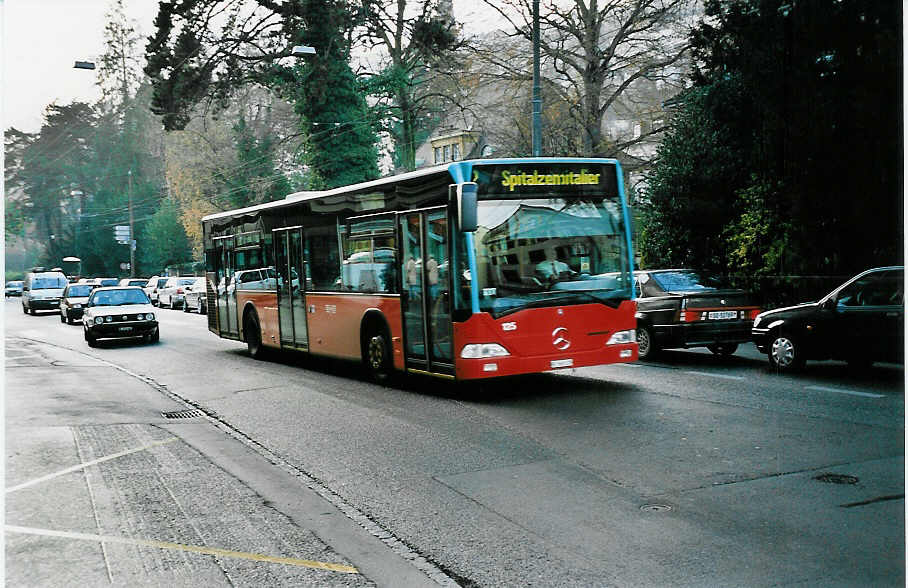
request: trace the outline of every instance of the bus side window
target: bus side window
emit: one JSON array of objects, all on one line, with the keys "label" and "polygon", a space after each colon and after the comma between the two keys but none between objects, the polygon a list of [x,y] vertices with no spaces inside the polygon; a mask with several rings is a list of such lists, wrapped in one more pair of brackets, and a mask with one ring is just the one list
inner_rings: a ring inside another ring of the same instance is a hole
[{"label": "bus side window", "polygon": [[338,249],[338,241],[336,228],[334,225],[306,229],[306,249],[309,254],[307,267],[312,276],[307,276],[307,283],[310,278],[313,290],[331,291],[340,289],[340,253]]}]

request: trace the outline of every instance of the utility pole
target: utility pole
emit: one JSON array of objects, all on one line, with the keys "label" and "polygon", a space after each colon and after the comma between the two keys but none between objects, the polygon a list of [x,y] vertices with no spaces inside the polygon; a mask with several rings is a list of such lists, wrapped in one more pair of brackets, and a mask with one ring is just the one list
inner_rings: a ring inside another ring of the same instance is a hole
[{"label": "utility pole", "polygon": [[539,10],[539,0],[533,0],[533,32],[532,36],[533,52],[533,96],[532,103],[533,107],[532,122],[532,155],[539,158],[542,154],[542,133],[541,116],[542,106],[540,72],[540,43]]},{"label": "utility pole", "polygon": [[132,197],[132,175],[131,168],[128,172],[128,206],[129,216],[130,238],[129,246],[130,248],[130,277],[135,277],[135,257],[136,243],[134,227],[133,202]]}]

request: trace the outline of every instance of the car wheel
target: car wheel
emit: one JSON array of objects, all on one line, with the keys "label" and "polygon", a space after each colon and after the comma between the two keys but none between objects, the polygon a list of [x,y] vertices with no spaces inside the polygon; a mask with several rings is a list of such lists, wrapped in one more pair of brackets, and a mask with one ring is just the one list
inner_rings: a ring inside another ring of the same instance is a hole
[{"label": "car wheel", "polygon": [[37,313],[36,312],[34,308],[29,307],[28,309],[28,313],[33,316]]},{"label": "car wheel", "polygon": [[182,309],[184,313],[188,313],[189,311],[189,306],[186,300],[184,298]]},{"label": "car wheel", "polygon": [[95,347],[97,344],[97,340],[94,336],[90,334],[87,328],[84,332],[84,336],[85,340],[89,346],[90,347]]},{"label": "car wheel", "polygon": [[636,335],[638,346],[638,357],[640,360],[651,359],[658,351],[651,329],[646,326],[641,326],[637,328]]},{"label": "car wheel", "polygon": [[67,316],[67,324],[71,324],[69,325],[75,324],[75,319],[73,319]]},{"label": "car wheel", "polygon": [[802,351],[798,345],[797,339],[786,333],[776,332],[771,337],[767,352],[768,360],[771,368],[780,373],[788,373],[800,370],[804,366],[805,362]]},{"label": "car wheel", "polygon": [[372,327],[368,332],[365,338],[365,352],[363,356],[364,363],[370,378],[374,381],[380,383],[384,383],[388,381],[392,373],[390,339],[385,329],[381,327]]},{"label": "car wheel", "polygon": [[244,334],[247,344],[247,349],[249,356],[255,359],[263,359],[265,354],[265,349],[262,344],[259,323],[254,314],[248,314],[244,320]]},{"label": "car wheel", "polygon": [[159,341],[159,328],[155,328],[155,330],[149,333],[145,334],[143,338],[146,343],[154,343]]},{"label": "car wheel", "polygon": [[22,306],[22,310],[24,314],[28,314],[28,310],[24,304]]},{"label": "car wheel", "polygon": [[60,317],[61,323],[67,323],[67,319],[65,313],[66,312],[61,311],[60,313]]},{"label": "car wheel", "polygon": [[200,296],[197,300],[197,306],[196,310],[199,315],[204,314],[203,311],[203,306],[201,297]]},{"label": "car wheel", "polygon": [[729,356],[735,353],[738,347],[738,344],[732,343],[725,343],[723,344],[719,344],[711,345],[707,347],[713,354],[725,357]]}]

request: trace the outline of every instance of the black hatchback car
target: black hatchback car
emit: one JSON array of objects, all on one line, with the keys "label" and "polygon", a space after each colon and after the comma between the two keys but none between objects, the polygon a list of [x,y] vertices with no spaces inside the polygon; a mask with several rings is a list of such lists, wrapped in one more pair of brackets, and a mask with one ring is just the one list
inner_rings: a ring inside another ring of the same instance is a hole
[{"label": "black hatchback car", "polygon": [[780,372],[792,371],[803,367],[807,359],[841,359],[856,367],[868,367],[875,361],[888,361],[900,363],[904,362],[904,266],[891,266],[868,270],[852,278],[819,301],[763,312],[756,317],[752,328],[753,339],[759,351],[767,354],[770,366]]},{"label": "black hatchback car", "polygon": [[693,269],[638,270],[634,275],[637,307],[637,339],[640,359],[647,359],[661,348],[681,348],[706,347],[715,354],[724,356],[733,354],[740,343],[749,342],[753,318],[760,312],[754,295],[745,290],[733,288],[721,277]]}]

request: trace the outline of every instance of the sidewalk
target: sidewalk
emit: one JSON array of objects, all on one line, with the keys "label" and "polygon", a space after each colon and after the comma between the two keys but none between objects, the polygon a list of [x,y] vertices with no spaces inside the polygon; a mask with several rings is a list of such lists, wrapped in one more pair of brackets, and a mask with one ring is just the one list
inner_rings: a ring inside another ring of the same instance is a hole
[{"label": "sidewalk", "polygon": [[167,419],[161,413],[178,413],[190,408],[169,398],[140,379],[90,356],[63,348],[13,338],[6,340],[6,534],[6,585],[11,586],[115,585],[146,586],[343,586],[395,585],[425,586],[438,585],[300,482],[222,431],[199,412],[178,414],[189,418]]}]

